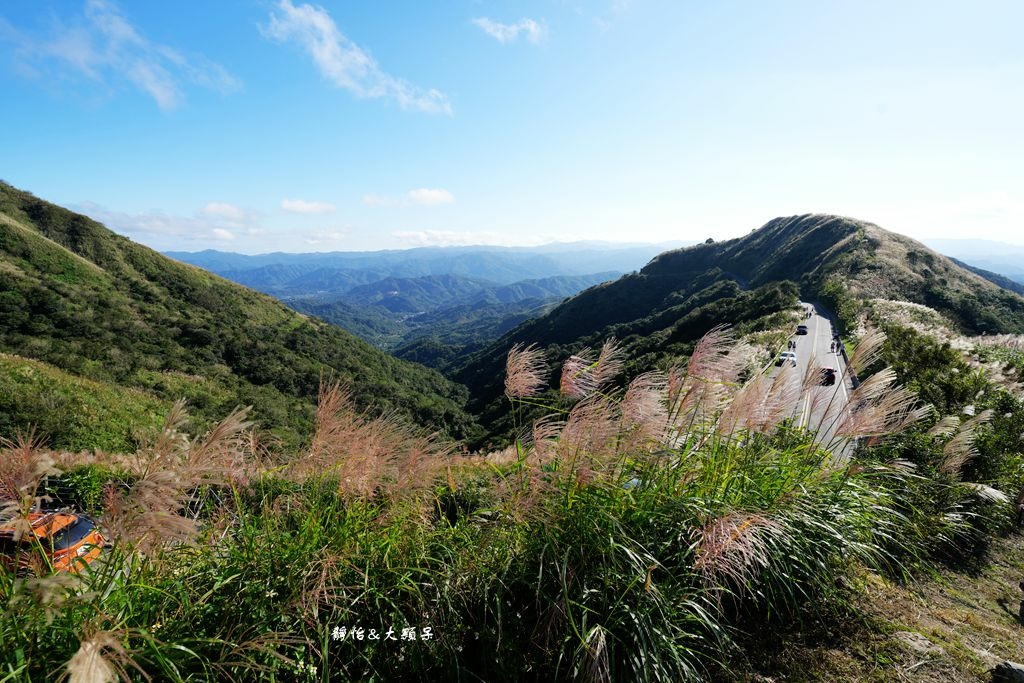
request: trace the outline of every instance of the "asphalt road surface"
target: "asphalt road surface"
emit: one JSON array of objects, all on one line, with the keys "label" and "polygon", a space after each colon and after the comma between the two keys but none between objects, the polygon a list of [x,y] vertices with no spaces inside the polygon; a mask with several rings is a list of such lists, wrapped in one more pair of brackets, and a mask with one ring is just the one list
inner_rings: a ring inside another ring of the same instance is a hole
[{"label": "asphalt road surface", "polygon": [[[795,325],[790,339],[796,343],[795,351],[797,363],[793,381],[802,382],[806,388],[801,391],[793,411],[794,422],[797,426],[810,428],[818,433],[816,442],[827,445],[833,442],[838,420],[845,412],[852,386],[842,355],[832,346],[834,331],[828,318],[821,315],[812,304],[802,303],[802,307],[811,314],[798,322],[807,326],[807,335],[797,335]],[[836,380],[834,385],[822,385],[818,382],[819,368],[833,368],[836,372]],[[843,459],[849,454],[850,447],[840,448],[837,443],[836,455]],[[783,368],[774,367],[773,374],[779,373]]]}]

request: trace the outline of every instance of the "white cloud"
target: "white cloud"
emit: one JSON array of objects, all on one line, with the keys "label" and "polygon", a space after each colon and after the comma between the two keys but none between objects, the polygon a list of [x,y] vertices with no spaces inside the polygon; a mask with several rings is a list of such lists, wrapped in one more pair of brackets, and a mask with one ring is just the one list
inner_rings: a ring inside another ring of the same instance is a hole
[{"label": "white cloud", "polygon": [[418,188],[409,191],[402,197],[393,197],[369,194],[363,196],[362,200],[365,205],[373,207],[418,205],[419,206],[436,206],[455,203],[455,196],[447,190],[443,189]]},{"label": "white cloud", "polygon": [[313,245],[335,245],[347,239],[350,234],[350,230],[345,228],[321,230],[308,233],[304,236],[303,241],[308,244]]},{"label": "white cloud", "polygon": [[363,196],[362,200],[365,205],[375,207],[396,205],[402,203],[399,201],[385,196],[368,194]]},{"label": "white cloud", "polygon": [[211,202],[200,209],[199,213],[211,217],[225,219],[234,223],[240,223],[245,221],[249,214],[243,209],[229,203],[219,202]]},{"label": "white cloud", "polygon": [[468,246],[475,245],[498,246],[524,246],[542,244],[543,240],[519,236],[511,240],[509,236],[494,232],[481,231],[477,232],[468,231],[422,230],[420,231],[403,231],[393,232],[392,236],[405,246]]},{"label": "white cloud", "polygon": [[264,35],[280,42],[293,40],[308,52],[323,76],[334,85],[349,91],[358,97],[370,99],[382,98],[394,100],[404,109],[413,109],[431,113],[453,114],[451,105],[446,95],[436,89],[424,89],[385,73],[371,56],[344,35],[324,8],[308,4],[294,5],[291,0],[280,0],[277,6],[279,12],[271,11],[268,25],[262,28]]},{"label": "white cloud", "polygon": [[190,83],[227,94],[240,88],[241,82],[221,66],[200,55],[187,57],[172,47],[150,41],[122,15],[116,4],[107,0],[86,0],[83,17],[73,26],[58,24],[50,37],[44,38],[19,31],[6,22],[0,34],[0,41],[14,43],[13,57],[22,74],[67,85],[69,74],[84,77],[89,83],[114,87],[125,82],[146,93],[163,109],[173,109],[185,101],[183,83]]},{"label": "white cloud", "polygon": [[524,18],[513,24],[504,24],[484,17],[474,18],[472,22],[497,41],[504,44],[515,42],[520,34],[524,34],[527,40],[533,43],[539,43],[547,36],[546,26],[532,19]]},{"label": "white cloud", "polygon": [[336,210],[335,205],[326,202],[308,201],[297,199],[286,199],[281,201],[281,208],[286,211],[294,213],[313,215],[330,213]]},{"label": "white cloud", "polygon": [[260,225],[256,214],[226,203],[213,202],[201,208],[192,216],[184,216],[155,211],[137,212],[133,213],[111,210],[92,202],[85,202],[68,208],[83,213],[100,222],[115,231],[130,236],[146,236],[165,241],[171,237],[170,245],[182,241],[232,241],[239,235],[252,236],[265,235],[268,231]]},{"label": "white cloud", "polygon": [[449,191],[442,189],[433,189],[422,188],[409,191],[406,196],[409,202],[413,204],[430,206],[448,204],[454,203],[455,199],[454,195]]}]

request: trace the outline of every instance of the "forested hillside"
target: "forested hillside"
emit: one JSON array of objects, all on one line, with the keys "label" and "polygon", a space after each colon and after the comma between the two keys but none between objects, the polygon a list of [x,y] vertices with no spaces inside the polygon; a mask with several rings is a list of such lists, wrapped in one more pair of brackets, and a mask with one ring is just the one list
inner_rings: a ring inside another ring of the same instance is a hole
[{"label": "forested hillside", "polygon": [[[606,272],[595,274],[551,277],[504,284],[450,275],[434,275],[411,278],[390,277],[371,283],[358,286],[342,293],[322,293],[284,297],[282,301],[297,311],[317,316],[350,332],[397,356],[435,367],[443,365],[441,357],[456,357],[486,344],[520,323],[539,314],[565,298],[595,284],[614,279],[619,273]],[[444,354],[418,352],[424,345],[444,347]]]}]

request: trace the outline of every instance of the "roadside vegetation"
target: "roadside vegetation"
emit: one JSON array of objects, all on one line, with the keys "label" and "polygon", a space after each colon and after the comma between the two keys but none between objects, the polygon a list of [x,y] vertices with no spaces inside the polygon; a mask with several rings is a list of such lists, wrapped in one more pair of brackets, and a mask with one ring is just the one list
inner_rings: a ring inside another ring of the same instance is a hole
[{"label": "roadside vegetation", "polygon": [[[507,353],[504,395],[515,437],[506,449],[470,456],[392,416],[375,417],[360,407],[344,384],[322,383],[313,433],[301,449],[270,448],[243,409],[193,436],[184,404],[171,405],[161,426],[140,431],[137,450],[123,454],[54,451],[27,435],[3,443],[0,482],[8,519],[21,520],[59,470],[113,542],[103,558],[79,576],[0,572],[0,680],[332,680],[699,680],[745,670],[750,633],[822,630],[835,621],[856,620],[867,577],[902,583],[939,565],[982,558],[991,536],[1008,530],[1014,516],[1012,499],[1024,481],[1022,400],[942,343],[933,346],[892,325],[886,333],[864,329],[851,361],[862,380],[847,409],[827,407],[821,424],[798,430],[789,418],[796,391],[816,380],[784,372],[773,379],[749,370],[757,356],[720,328],[699,339],[686,362],[639,374],[622,387],[615,383],[629,359],[613,342],[568,356],[551,394],[548,359],[536,347],[516,346]],[[851,460],[838,457],[848,445],[855,446]],[[900,384],[920,390],[927,404]]]}]

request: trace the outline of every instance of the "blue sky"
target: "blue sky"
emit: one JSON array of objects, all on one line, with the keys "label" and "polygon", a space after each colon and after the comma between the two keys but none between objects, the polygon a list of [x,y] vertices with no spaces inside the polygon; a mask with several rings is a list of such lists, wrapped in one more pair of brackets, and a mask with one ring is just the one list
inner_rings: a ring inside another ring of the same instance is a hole
[{"label": "blue sky", "polygon": [[100,0],[8,0],[0,5],[0,177],[45,199],[88,213],[120,232],[160,250],[302,251],[398,248],[428,244],[534,244],[556,240],[677,241],[740,236],[778,215],[813,212],[848,214],[917,238],[966,237],[1024,243],[1024,3],[1008,2],[656,2],[652,0],[418,1],[178,0],[174,3]]}]

